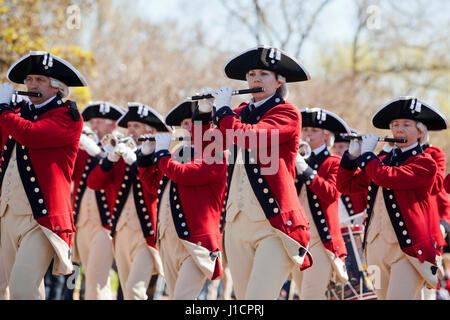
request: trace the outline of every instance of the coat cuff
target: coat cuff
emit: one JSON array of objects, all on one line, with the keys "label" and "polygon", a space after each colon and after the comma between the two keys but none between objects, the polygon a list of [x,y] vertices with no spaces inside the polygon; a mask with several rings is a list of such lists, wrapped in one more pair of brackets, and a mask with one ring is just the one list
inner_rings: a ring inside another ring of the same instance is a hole
[{"label": "coat cuff", "polygon": [[169,150],[160,150],[157,152],[155,152],[151,155],[153,163],[156,165],[157,165],[160,159],[166,156],[171,156],[171,154]]},{"label": "coat cuff", "polygon": [[213,119],[213,123],[217,126],[219,126],[219,124],[223,117],[227,116],[228,115],[236,115],[236,113],[232,111],[230,107],[226,106],[224,106],[214,113]]},{"label": "coat cuff", "polygon": [[0,106],[0,114],[4,111],[13,111],[14,113],[14,110],[9,104],[5,103],[1,103]]},{"label": "coat cuff", "polygon": [[148,167],[154,164],[153,159],[152,160],[153,153],[146,155],[144,155],[140,150],[137,157],[137,163],[138,167],[140,167],[145,168],[143,167]]},{"label": "coat cuff", "polygon": [[365,171],[365,168],[369,162],[373,159],[378,159],[378,157],[372,152],[366,152],[357,158],[357,164],[361,169]]},{"label": "coat cuff", "polygon": [[310,185],[312,181],[313,181],[317,174],[317,171],[312,169],[311,167],[308,167],[303,173],[299,175],[300,181],[301,181],[307,185]]},{"label": "coat cuff", "polygon": [[350,159],[350,156],[348,151],[347,149],[344,153],[340,162],[340,166],[345,169],[350,170],[356,170],[358,166],[357,161],[357,159]]}]

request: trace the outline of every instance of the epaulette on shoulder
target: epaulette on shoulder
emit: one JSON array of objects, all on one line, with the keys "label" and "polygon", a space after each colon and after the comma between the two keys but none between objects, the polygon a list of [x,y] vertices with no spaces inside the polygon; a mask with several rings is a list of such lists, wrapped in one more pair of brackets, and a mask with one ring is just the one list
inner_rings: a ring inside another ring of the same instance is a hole
[{"label": "epaulette on shoulder", "polygon": [[79,121],[81,119],[80,114],[77,107],[76,103],[74,101],[68,100],[69,108],[69,112],[71,116],[74,121]]}]

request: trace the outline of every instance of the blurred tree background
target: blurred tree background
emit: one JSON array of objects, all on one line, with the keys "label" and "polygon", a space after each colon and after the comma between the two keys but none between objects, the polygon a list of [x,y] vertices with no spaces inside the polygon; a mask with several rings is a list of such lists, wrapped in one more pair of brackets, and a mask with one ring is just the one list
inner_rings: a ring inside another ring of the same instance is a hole
[{"label": "blurred tree background", "polygon": [[[438,108],[450,119],[450,42],[448,36],[450,24],[450,2],[443,0],[378,1],[362,0],[244,0],[240,1],[160,0],[127,2],[123,0],[63,0],[59,1],[27,0],[0,0],[0,81],[5,81],[7,70],[12,63],[30,50],[48,50],[66,59],[81,71],[88,81],[89,89],[72,89],[71,95],[81,108],[90,100],[105,100],[126,107],[127,102],[135,101],[144,103],[164,114],[181,101],[203,89],[230,85],[237,89],[244,88],[246,84],[227,79],[223,72],[223,66],[229,58],[246,49],[261,44],[273,45],[296,57],[311,73],[312,81],[289,84],[289,100],[299,107],[323,107],[339,115],[353,128],[361,132],[376,132],[383,135],[388,133],[373,129],[370,121],[373,113],[386,102],[398,96],[415,96]],[[450,130],[431,133],[431,143],[441,147],[450,156]],[[234,96],[232,102],[237,104],[249,96]],[[337,20],[346,22],[345,31]],[[150,10],[165,13],[149,15]]]}]

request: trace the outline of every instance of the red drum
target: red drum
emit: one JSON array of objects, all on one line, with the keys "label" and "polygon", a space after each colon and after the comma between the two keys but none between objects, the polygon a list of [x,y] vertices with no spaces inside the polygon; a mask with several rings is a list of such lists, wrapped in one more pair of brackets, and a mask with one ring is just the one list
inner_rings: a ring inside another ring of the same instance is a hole
[{"label": "red drum", "polygon": [[371,285],[370,280],[367,275],[367,267],[364,258],[362,246],[363,243],[364,227],[360,225],[350,225],[352,226],[341,228],[341,230],[346,246],[348,254],[346,258],[346,265],[349,281],[345,283],[336,283],[331,280],[328,288],[327,295],[330,300],[375,300],[377,297],[374,291],[370,289]]}]

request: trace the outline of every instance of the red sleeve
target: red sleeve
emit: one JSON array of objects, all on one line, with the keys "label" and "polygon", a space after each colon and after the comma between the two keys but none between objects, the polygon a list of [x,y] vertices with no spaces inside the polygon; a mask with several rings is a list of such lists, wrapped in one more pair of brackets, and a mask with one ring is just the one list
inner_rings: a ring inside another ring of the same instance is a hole
[{"label": "red sleeve", "polygon": [[[22,118],[13,112],[5,111],[0,116],[0,127],[7,132],[22,145],[36,149],[41,149],[62,147],[68,145],[73,145],[74,141],[79,140],[81,130],[77,130],[77,126],[74,125],[74,121],[68,112],[61,112],[61,108],[58,108],[48,112],[48,116],[40,120],[33,122]],[[80,119],[80,124],[82,128],[82,122]]]},{"label": "red sleeve", "polygon": [[450,174],[448,174],[445,179],[444,182],[444,187],[447,193],[450,193]]},{"label": "red sleeve", "polygon": [[165,175],[171,180],[178,184],[182,184],[188,186],[194,186],[211,184],[217,182],[220,175],[225,175],[226,169],[226,165],[218,163],[207,164],[202,158],[200,163],[195,163],[201,159],[197,159],[193,162],[183,164],[175,160],[168,156],[164,156],[158,162],[158,166]]},{"label": "red sleeve", "polygon": [[74,168],[72,176],[72,180],[75,180],[77,177],[81,176],[84,170],[84,165],[85,163],[87,158],[89,157],[85,151],[81,149],[78,149],[77,156],[75,162]]},{"label": "red sleeve", "polygon": [[[292,139],[293,133],[298,131],[301,126],[301,115],[297,108],[290,104],[280,104],[266,112],[260,121],[256,124],[243,124],[238,117],[234,115],[228,115],[223,117],[220,121],[219,128],[224,136],[228,139],[233,137],[233,143],[242,148],[253,148],[260,147],[259,138],[264,138],[267,142],[267,146],[269,149],[272,143],[281,144],[286,142]],[[241,139],[237,138],[244,133],[247,139]],[[234,132],[233,136],[229,135]]]},{"label": "red sleeve", "polygon": [[338,158],[331,158],[330,164],[325,168],[326,175],[316,175],[309,186],[310,190],[314,192],[318,196],[320,200],[329,203],[336,201],[339,197],[339,193],[336,186],[336,180],[338,172],[339,166],[339,162]]},{"label": "red sleeve", "polygon": [[[102,162],[99,163],[91,172],[88,177],[87,182],[88,187],[92,189],[97,191],[106,189],[111,186],[115,184],[115,181],[119,179],[121,181],[123,178],[123,176],[119,176],[117,172],[116,167],[118,162],[112,165],[114,166],[109,170],[105,171],[102,167]],[[112,164],[108,159],[103,159],[103,161],[107,161]],[[123,161],[122,157],[119,161]]]},{"label": "red sleeve", "polygon": [[371,177],[374,183],[385,188],[396,189],[401,190],[422,187],[433,186],[437,170],[436,162],[430,158],[423,156],[416,156],[413,160],[398,167],[396,167],[385,165],[377,158],[370,160],[366,165],[365,170],[368,176]]},{"label": "red sleeve", "polygon": [[371,180],[364,171],[358,168],[354,169],[355,170],[346,169],[341,166],[339,166],[336,182],[337,190],[343,194],[350,194],[363,192],[367,192],[368,187],[370,184]]},{"label": "red sleeve", "polygon": [[154,165],[150,165],[152,166],[143,167],[139,167],[139,178],[143,185],[145,190],[155,197],[157,197],[158,196],[157,192],[159,188],[159,181],[162,179],[163,175],[161,171]]},{"label": "red sleeve", "polygon": [[434,185],[433,184],[432,194],[436,194],[440,192],[443,188],[446,166],[446,157],[444,152],[439,148],[434,146],[431,146],[426,149],[425,148],[425,153],[428,153],[433,159],[436,162],[438,170],[437,169],[436,179]]}]

